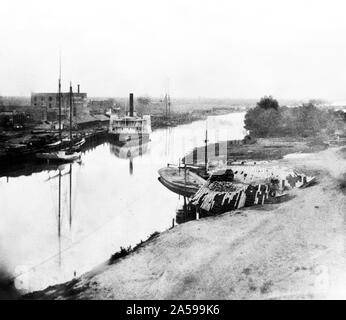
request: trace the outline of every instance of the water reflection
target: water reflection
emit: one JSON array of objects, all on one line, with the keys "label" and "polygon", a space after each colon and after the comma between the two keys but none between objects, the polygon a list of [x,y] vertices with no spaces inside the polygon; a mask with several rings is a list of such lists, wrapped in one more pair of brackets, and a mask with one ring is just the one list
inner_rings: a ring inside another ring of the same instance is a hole
[{"label": "water reflection", "polygon": [[9,182],[10,178],[14,178],[24,176],[29,176],[35,173],[37,173],[45,171],[54,171],[58,169],[61,164],[54,163],[48,164],[45,162],[41,162],[41,163],[35,160],[32,160],[25,163],[21,163],[11,164],[4,166],[3,165],[0,169],[0,178],[2,177],[6,177],[6,181]]},{"label": "water reflection", "polygon": [[[5,163],[0,166],[0,177],[6,177],[6,181],[9,182],[9,178],[14,178],[24,176],[29,176],[36,173],[45,172],[55,171],[59,170],[59,168],[63,170],[67,164],[63,164],[55,162],[48,162],[45,160],[39,159],[30,159],[24,162]],[[90,137],[87,142],[83,145],[82,149],[82,153],[88,153],[93,151],[99,145],[109,141],[109,139],[104,135]],[[76,162],[80,164],[80,161]]]},{"label": "water reflection", "polygon": [[197,217],[196,207],[192,205],[191,204],[186,198],[187,197],[183,197],[183,203],[176,211],[176,221],[179,225],[180,224],[193,220],[195,220]]},{"label": "water reflection", "polygon": [[[59,167],[58,172],[58,223],[57,221],[58,229],[58,245],[59,249],[58,260],[59,267],[61,267],[61,232],[62,214],[61,210],[62,198],[62,190],[61,186],[62,180],[62,170],[64,167],[64,165]],[[69,200],[68,198],[69,208],[68,212],[69,220],[69,229],[71,232],[72,224],[72,163],[69,164],[69,169],[68,173],[65,174],[69,176]]]},{"label": "water reflection", "polygon": [[119,143],[110,143],[110,152],[120,159],[127,159],[129,162],[129,172],[131,176],[133,173],[133,164],[134,158],[139,157],[140,157],[148,151],[149,145],[149,141],[146,141],[144,144],[142,139],[139,139],[134,141],[130,141],[123,143],[117,142]]},{"label": "water reflection", "polygon": [[[157,180],[157,170],[169,163],[178,163],[181,158],[192,151],[194,147],[204,145],[206,121],[199,121],[190,124],[167,129],[156,130],[152,133],[150,142],[142,142],[137,145],[116,144],[104,138],[97,138],[88,142],[82,153],[81,162],[59,166],[60,165],[33,162],[0,169],[0,220],[0,265],[5,265],[16,277],[16,286],[28,290],[37,290],[56,283],[67,281],[93,268],[107,259],[122,246],[134,245],[156,231],[162,231],[170,227],[177,210],[184,200],[163,187]],[[222,140],[243,138],[243,114],[232,114],[222,118],[228,120],[218,125],[218,118],[208,120],[208,138],[211,144],[217,137]]]},{"label": "water reflection", "polygon": [[178,224],[182,224],[192,220],[194,220],[202,218],[209,216],[208,212],[198,211],[196,210],[196,206],[192,205],[189,199],[185,197],[181,197],[184,199],[183,200],[178,207],[176,211],[176,221]]}]

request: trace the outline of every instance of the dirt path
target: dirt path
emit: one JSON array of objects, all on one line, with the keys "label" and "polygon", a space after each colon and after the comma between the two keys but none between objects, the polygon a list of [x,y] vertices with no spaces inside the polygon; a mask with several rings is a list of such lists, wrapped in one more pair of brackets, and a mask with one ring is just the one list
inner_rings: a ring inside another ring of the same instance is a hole
[{"label": "dirt path", "polygon": [[330,149],[304,157],[283,159],[278,162],[318,174],[319,183],[311,188],[295,190],[292,194],[294,198],[287,202],[251,208],[186,223],[163,233],[140,249],[110,266],[104,265],[95,270],[68,284],[55,286],[35,294],[35,298],[121,299],[237,299],[318,298],[346,298],[346,225],[344,219],[346,204],[346,195],[340,187],[346,168],[345,156],[340,150]]}]

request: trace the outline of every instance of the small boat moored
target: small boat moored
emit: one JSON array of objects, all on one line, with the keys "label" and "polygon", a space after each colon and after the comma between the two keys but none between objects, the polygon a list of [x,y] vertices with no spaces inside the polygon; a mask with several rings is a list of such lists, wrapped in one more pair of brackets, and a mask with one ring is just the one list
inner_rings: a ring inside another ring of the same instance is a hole
[{"label": "small boat moored", "polygon": [[195,173],[185,168],[168,166],[161,169],[158,172],[160,176],[158,179],[163,185],[173,192],[177,194],[181,195],[185,197],[192,197],[202,186],[206,181]]},{"label": "small boat moored", "polygon": [[61,151],[53,152],[41,153],[37,153],[36,156],[37,158],[42,159],[65,162],[71,162],[77,160],[81,157],[81,152],[75,152],[67,150],[59,150]]}]

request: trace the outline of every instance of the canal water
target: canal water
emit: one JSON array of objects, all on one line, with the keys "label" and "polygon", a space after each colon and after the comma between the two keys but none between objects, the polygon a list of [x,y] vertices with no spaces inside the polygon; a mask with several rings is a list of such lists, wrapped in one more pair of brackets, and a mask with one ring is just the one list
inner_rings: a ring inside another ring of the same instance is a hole
[{"label": "canal water", "polygon": [[244,113],[234,113],[226,115],[210,117],[206,120],[171,128],[155,130],[151,135],[151,141],[147,144],[137,147],[121,148],[106,142],[94,146],[83,153],[80,162],[58,166],[33,164],[24,168],[10,170],[0,176],[0,267],[4,268],[14,277],[17,288],[27,291],[42,289],[50,285],[70,280],[102,263],[122,247],[134,246],[154,232],[169,229],[182,200],[159,183],[157,171],[168,163],[178,164],[180,159],[196,147],[204,145],[205,133],[207,127],[209,143],[225,140],[240,139],[246,134],[243,128]]}]

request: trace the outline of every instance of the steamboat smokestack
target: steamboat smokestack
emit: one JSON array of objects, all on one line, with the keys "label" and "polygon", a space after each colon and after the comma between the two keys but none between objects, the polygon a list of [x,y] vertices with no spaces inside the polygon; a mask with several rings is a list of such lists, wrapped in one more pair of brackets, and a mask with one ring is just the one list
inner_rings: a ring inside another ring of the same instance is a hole
[{"label": "steamboat smokestack", "polygon": [[77,87],[77,92],[79,95],[80,91],[80,84],[78,84]]},{"label": "steamboat smokestack", "polygon": [[133,97],[133,93],[130,93],[129,96],[129,116],[132,117],[134,116],[134,112]]}]

